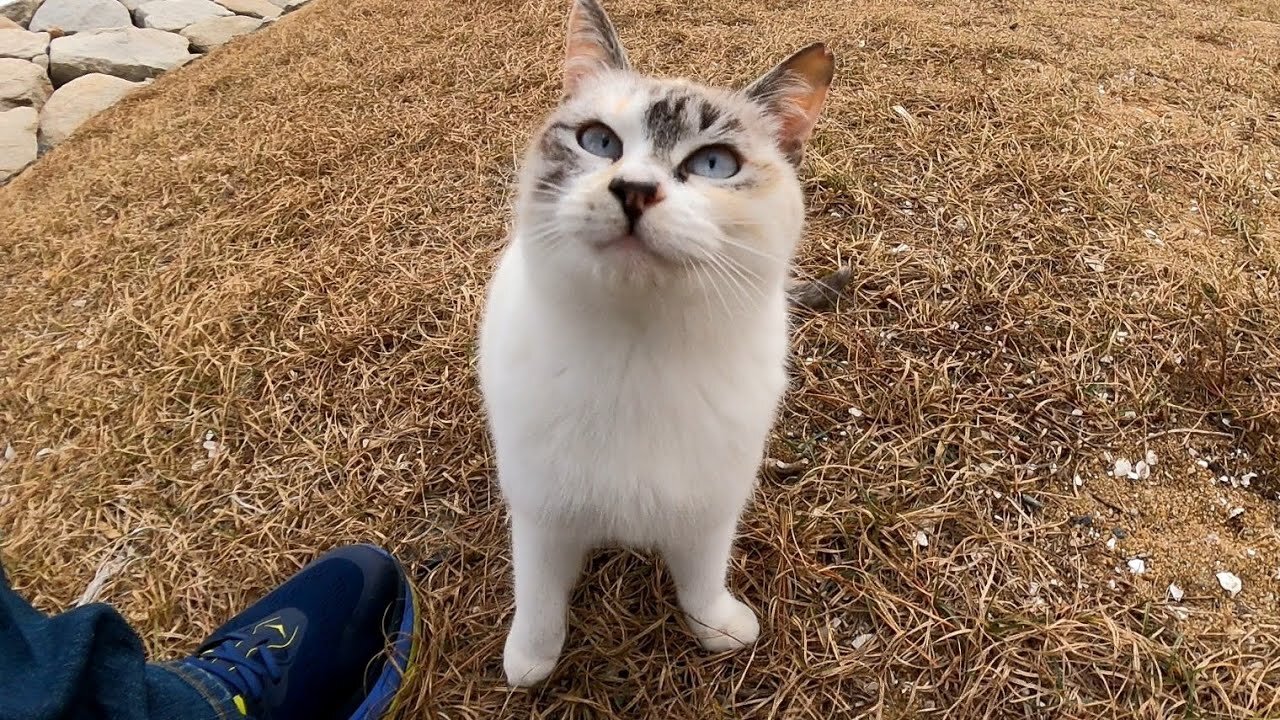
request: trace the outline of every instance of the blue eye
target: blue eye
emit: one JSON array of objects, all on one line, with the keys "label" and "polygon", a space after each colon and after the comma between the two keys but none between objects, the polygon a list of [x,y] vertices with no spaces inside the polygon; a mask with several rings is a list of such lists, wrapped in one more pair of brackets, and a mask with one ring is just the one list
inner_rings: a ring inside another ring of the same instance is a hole
[{"label": "blue eye", "polygon": [[714,179],[725,179],[736,175],[740,169],[740,164],[737,154],[728,147],[721,145],[712,145],[697,150],[685,160],[682,167],[686,173]]},{"label": "blue eye", "polygon": [[592,123],[580,129],[577,136],[579,144],[586,151],[594,155],[612,160],[618,160],[623,155],[623,145],[621,139],[609,128],[601,123]]}]

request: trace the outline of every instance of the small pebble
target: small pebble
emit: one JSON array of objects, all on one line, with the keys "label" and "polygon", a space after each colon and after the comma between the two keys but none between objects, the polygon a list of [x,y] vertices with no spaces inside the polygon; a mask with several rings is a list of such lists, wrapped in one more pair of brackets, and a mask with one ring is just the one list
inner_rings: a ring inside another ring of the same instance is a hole
[{"label": "small pebble", "polygon": [[1133,467],[1129,460],[1123,458],[1119,458],[1115,461],[1112,473],[1114,477],[1119,478],[1126,477],[1133,471]]},{"label": "small pebble", "polygon": [[917,531],[915,536],[915,540],[916,544],[920,547],[926,547],[929,545],[929,541],[928,537],[924,531]]},{"label": "small pebble", "polygon": [[1243,585],[1242,581],[1238,576],[1231,572],[1227,571],[1220,571],[1216,575],[1219,585],[1233,597],[1237,595],[1242,591]]},{"label": "small pebble", "polygon": [[1134,574],[1143,574],[1146,570],[1146,562],[1141,558],[1133,558],[1127,561],[1127,565],[1130,572]]},{"label": "small pebble", "polygon": [[1180,602],[1183,600],[1184,594],[1183,590],[1175,584],[1170,584],[1167,591],[1170,599],[1175,602]]},{"label": "small pebble", "polygon": [[871,633],[864,633],[853,638],[850,643],[854,650],[859,650],[861,649],[875,639],[875,635]]},{"label": "small pebble", "polygon": [[1114,527],[1111,532],[1114,537],[1120,540],[1126,539],[1130,535],[1124,528],[1120,527]]}]

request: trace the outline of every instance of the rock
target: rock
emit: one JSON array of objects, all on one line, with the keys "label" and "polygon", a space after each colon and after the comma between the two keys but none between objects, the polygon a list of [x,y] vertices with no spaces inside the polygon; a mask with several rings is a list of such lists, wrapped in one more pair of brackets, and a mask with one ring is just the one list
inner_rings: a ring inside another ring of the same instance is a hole
[{"label": "rock", "polygon": [[83,32],[72,36],[52,39],[50,50],[50,75],[55,83],[60,84],[89,73],[103,73],[134,81],[144,80],[184,64],[197,56],[188,52],[189,40],[179,35],[154,29],[118,28]]},{"label": "rock", "polygon": [[310,1],[308,0],[268,0],[274,5],[282,9],[284,13],[288,13],[299,8]]},{"label": "rock", "polygon": [[37,156],[37,148],[36,133],[38,121],[38,110],[30,107],[22,107],[0,112],[0,183],[9,179],[35,160]]},{"label": "rock", "polygon": [[198,52],[208,52],[226,43],[235,37],[253,32],[264,24],[263,20],[250,17],[233,16],[208,19],[192,24],[179,33],[190,40],[192,49]]},{"label": "rock", "polygon": [[131,13],[136,10],[140,5],[150,0],[119,0]]},{"label": "rock", "polygon": [[868,645],[876,638],[875,633],[865,633],[855,636],[850,642],[850,643],[854,650],[860,650]]},{"label": "rock", "polygon": [[55,28],[60,29],[65,35],[96,29],[131,26],[132,22],[129,11],[116,0],[46,0],[35,13],[28,28],[33,31],[43,31]]},{"label": "rock", "polygon": [[0,15],[21,25],[25,26],[30,22],[34,14],[44,0],[0,0]]},{"label": "rock", "polygon": [[1231,572],[1227,571],[1222,571],[1215,574],[1221,588],[1229,593],[1230,597],[1234,597],[1242,591],[1243,585],[1242,581],[1238,576]]},{"label": "rock", "polygon": [[77,78],[59,88],[46,102],[39,121],[39,142],[41,150],[46,150],[60,143],[73,133],[77,128],[91,117],[114,104],[130,93],[147,83],[133,82],[109,75],[94,73]]},{"label": "rock", "polygon": [[153,0],[139,5],[134,14],[137,24],[143,27],[175,32],[202,20],[233,15],[231,11],[209,0]]},{"label": "rock", "polygon": [[52,89],[46,74],[39,66],[26,60],[10,59],[0,59],[0,110],[8,110],[19,107],[31,107],[38,110],[50,96]]},{"label": "rock", "polygon": [[1181,602],[1184,596],[1184,592],[1178,585],[1170,583],[1167,589],[1168,597],[1174,602]]},{"label": "rock", "polygon": [[24,29],[21,25],[6,17],[0,14],[0,29]]},{"label": "rock", "polygon": [[266,19],[272,19],[280,16],[284,11],[267,0],[214,0],[220,5],[234,13],[255,18]]},{"label": "rock", "polygon": [[50,34],[42,32],[31,32],[24,30],[20,28],[0,28],[0,58],[12,58],[28,60],[46,55],[50,41]]}]

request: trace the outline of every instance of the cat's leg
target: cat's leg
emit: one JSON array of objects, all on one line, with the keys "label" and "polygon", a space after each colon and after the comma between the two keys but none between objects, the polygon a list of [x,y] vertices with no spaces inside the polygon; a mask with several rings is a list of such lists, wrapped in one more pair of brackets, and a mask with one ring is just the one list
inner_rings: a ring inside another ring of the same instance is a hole
[{"label": "cat's leg", "polygon": [[707,650],[715,651],[736,650],[754,643],[759,636],[759,623],[752,609],[732,596],[726,586],[726,575],[737,522],[730,522],[695,531],[664,545],[663,554],[676,585],[678,598],[691,630]]},{"label": "cat's leg", "polygon": [[510,686],[532,686],[544,680],[553,670],[563,645],[568,601],[574,584],[580,572],[587,547],[571,534],[512,512],[512,549],[514,565],[515,614],[504,648],[504,669]]}]

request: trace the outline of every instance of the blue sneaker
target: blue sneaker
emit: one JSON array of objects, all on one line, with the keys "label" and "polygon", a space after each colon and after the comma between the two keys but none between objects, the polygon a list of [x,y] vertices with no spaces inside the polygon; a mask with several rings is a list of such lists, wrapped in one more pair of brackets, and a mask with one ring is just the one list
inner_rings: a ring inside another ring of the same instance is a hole
[{"label": "blue sneaker", "polygon": [[400,564],[386,552],[369,544],[338,548],[318,558],[278,588],[216,630],[195,653],[177,664],[198,670],[226,685],[241,716],[255,720],[375,720],[393,712],[406,670],[414,666],[416,607],[411,586]]}]

